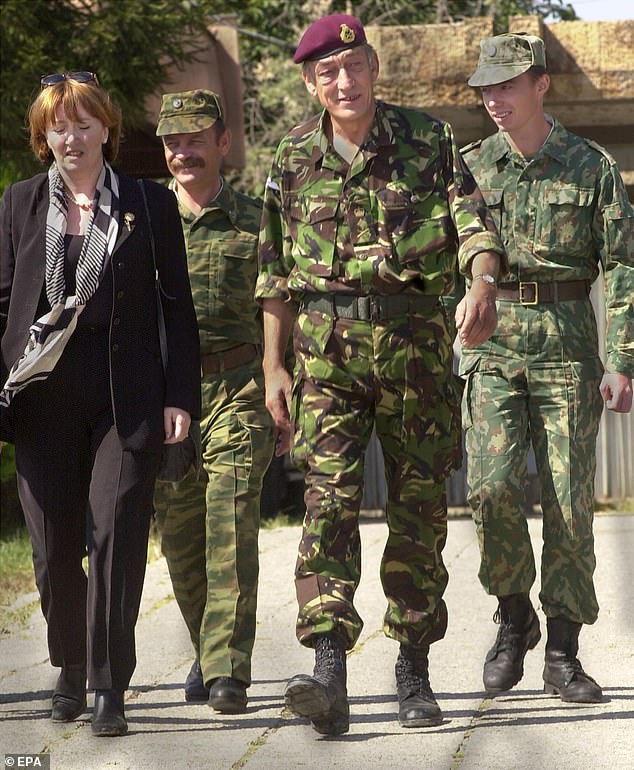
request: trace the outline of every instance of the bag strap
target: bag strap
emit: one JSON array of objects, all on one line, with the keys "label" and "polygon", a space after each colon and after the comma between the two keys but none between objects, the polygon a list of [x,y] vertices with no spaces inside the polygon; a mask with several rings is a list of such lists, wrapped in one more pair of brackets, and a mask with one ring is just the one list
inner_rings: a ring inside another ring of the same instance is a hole
[{"label": "bag strap", "polygon": [[137,179],[140,188],[143,200],[146,217],[149,226],[150,242],[155,278],[158,327],[161,357],[164,371],[167,372],[168,355],[168,351],[164,312],[161,297],[161,287],[159,274],[156,259],[156,253],[154,236],[147,198],[144,184],[142,179]]}]

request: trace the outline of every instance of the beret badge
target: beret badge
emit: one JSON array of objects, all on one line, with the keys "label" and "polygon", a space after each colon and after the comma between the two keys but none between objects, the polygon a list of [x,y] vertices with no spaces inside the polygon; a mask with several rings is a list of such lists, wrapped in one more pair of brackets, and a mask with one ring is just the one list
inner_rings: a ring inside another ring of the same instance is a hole
[{"label": "beret badge", "polygon": [[353,29],[344,23],[340,25],[340,38],[343,43],[348,44],[355,40],[355,33]]},{"label": "beret badge", "polygon": [[302,36],[293,57],[294,63],[320,59],[366,43],[366,36],[362,24],[358,18],[348,14],[331,14],[319,18],[308,27]]}]

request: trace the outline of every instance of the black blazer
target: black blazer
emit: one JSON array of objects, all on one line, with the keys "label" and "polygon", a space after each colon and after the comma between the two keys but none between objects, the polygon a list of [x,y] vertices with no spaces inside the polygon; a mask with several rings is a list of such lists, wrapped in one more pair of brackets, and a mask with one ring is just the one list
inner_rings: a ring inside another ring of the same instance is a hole
[{"label": "black blazer", "polygon": [[[200,416],[200,361],[197,323],[191,295],[182,229],[175,196],[171,191],[153,182],[145,182],[156,247],[156,260],[165,296],[163,301],[168,347],[168,366],[166,376],[163,371],[158,334],[154,272],[149,233],[143,202],[137,182],[119,173],[120,223],[117,242],[108,266],[113,278],[113,307],[109,331],[110,377],[115,424],[126,449],[158,449],[164,440],[163,406],[172,406],[186,410],[194,419]],[[45,266],[45,231],[49,200],[47,174],[41,174],[8,187],[0,204],[0,327],[2,356],[1,373],[3,385],[13,364],[23,353],[44,286]]]}]

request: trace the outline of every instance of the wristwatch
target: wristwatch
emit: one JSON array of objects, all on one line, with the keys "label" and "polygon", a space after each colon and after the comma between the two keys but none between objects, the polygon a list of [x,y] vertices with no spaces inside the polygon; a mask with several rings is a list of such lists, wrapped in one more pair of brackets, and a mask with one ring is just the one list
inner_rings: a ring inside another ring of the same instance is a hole
[{"label": "wristwatch", "polygon": [[497,286],[496,278],[489,274],[485,273],[483,274],[478,274],[473,277],[474,282],[477,278],[481,279],[488,284],[493,286]]}]

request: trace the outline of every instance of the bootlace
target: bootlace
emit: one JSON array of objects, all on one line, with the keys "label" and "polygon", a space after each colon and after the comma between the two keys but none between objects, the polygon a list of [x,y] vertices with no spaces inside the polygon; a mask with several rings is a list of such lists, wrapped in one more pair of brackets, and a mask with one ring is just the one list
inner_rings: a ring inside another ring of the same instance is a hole
[{"label": "bootlace", "polygon": [[493,616],[493,621],[500,625],[493,650],[498,652],[507,651],[514,652],[522,643],[523,639],[530,629],[531,622],[531,612],[529,612],[526,618],[523,618],[524,622],[523,626],[517,625],[517,616],[514,621],[513,616],[507,607],[499,604]]},{"label": "bootlace", "polygon": [[574,679],[588,680],[596,685],[597,683],[592,677],[585,672],[579,659],[577,658],[567,658],[564,662],[566,674],[566,682],[569,683]]},{"label": "bootlace", "polygon": [[314,676],[319,677],[327,677],[344,670],[345,664],[345,653],[343,650],[332,637],[326,635],[319,638],[315,645],[315,657]]},{"label": "bootlace", "polygon": [[428,670],[427,655],[414,652],[403,652],[402,648],[396,663],[396,672],[397,684],[401,687],[414,692],[427,693],[431,693]]},{"label": "bootlace", "polygon": [[499,652],[510,649],[515,646],[516,638],[518,633],[512,623],[510,618],[506,613],[502,612],[499,605],[493,616],[493,620],[499,627],[494,648]]}]

